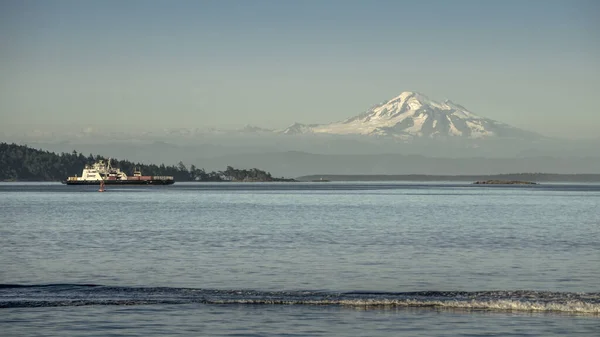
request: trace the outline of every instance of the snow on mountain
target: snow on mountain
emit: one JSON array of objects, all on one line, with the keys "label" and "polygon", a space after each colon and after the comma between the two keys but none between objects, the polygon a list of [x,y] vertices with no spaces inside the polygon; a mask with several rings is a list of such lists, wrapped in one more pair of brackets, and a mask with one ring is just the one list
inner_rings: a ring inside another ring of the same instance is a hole
[{"label": "snow on mountain", "polygon": [[476,115],[460,105],[447,100],[442,103],[435,101],[420,93],[414,92],[402,92],[401,94],[388,101],[373,107],[361,114],[340,122],[318,125],[308,125],[296,123],[279,132],[285,134],[302,134],[367,135],[389,137],[404,140],[408,140],[416,138],[437,138],[456,137],[472,139],[490,138],[494,137],[526,139],[537,138],[536,134],[507,125],[503,123]]},{"label": "snow on mountain", "polygon": [[295,123],[293,124],[282,131],[279,133],[290,135],[292,135],[310,133],[314,132],[315,128],[319,127],[319,125],[317,124],[313,124],[307,125],[299,123]]},{"label": "snow on mountain", "polygon": [[260,127],[251,125],[247,125],[242,128],[235,131],[237,131],[241,133],[251,134],[270,133],[271,133],[275,130]]}]

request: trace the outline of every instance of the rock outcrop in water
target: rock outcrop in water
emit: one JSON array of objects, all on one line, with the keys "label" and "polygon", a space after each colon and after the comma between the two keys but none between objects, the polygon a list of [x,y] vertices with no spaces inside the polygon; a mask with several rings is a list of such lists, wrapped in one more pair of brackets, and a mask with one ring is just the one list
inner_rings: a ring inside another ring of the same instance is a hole
[{"label": "rock outcrop in water", "polygon": [[504,185],[535,185],[538,183],[526,181],[510,180],[487,180],[485,181],[477,181],[473,183],[476,184],[485,184]]}]

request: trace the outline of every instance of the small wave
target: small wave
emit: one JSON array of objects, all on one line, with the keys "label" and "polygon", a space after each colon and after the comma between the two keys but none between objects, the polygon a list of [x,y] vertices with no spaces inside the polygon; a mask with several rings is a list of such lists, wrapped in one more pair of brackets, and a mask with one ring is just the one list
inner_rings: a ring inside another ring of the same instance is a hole
[{"label": "small wave", "polygon": [[328,292],[307,290],[295,291],[229,290],[189,288],[104,286],[93,284],[57,284],[35,285],[0,284],[0,308],[105,305],[127,306],[132,305],[162,305],[198,303],[214,305],[324,305],[363,308],[422,308],[505,311],[554,312],[600,315],[600,293],[577,293],[522,290],[478,291],[473,292],[457,291],[385,292],[367,292],[363,291],[343,292]]}]

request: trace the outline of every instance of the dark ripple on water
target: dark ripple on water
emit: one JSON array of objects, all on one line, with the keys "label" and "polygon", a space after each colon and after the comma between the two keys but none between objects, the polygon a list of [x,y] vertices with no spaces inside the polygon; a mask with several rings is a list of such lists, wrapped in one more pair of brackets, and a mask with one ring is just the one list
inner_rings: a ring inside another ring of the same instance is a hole
[{"label": "dark ripple on water", "polygon": [[600,293],[577,293],[522,290],[514,291],[477,291],[473,292],[455,291],[385,292],[369,292],[365,291],[341,292],[301,290],[297,291],[224,290],[212,289],[156,287],[126,287],[89,284],[58,284],[36,285],[0,284],[0,308],[47,307],[101,305],[159,305],[199,303],[213,305],[235,304],[240,305],[323,305],[377,308],[422,307],[449,309],[505,311],[555,312],[600,315]]}]

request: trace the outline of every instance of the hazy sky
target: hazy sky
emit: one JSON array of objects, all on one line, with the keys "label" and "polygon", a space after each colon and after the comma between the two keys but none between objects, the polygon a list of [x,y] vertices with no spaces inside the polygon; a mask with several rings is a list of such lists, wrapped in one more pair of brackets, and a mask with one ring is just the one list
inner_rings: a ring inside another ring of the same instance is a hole
[{"label": "hazy sky", "polygon": [[465,1],[457,0],[421,1],[326,0],[152,1],[40,1],[0,0],[0,131],[67,125],[75,127],[106,125],[115,128],[199,127],[239,127],[248,124],[281,129],[294,122],[325,123],[346,119],[404,91],[419,91],[436,100],[450,99],[477,114],[548,135],[570,137],[597,137],[600,133],[600,110],[597,103],[600,89],[600,1],[590,0]]}]

